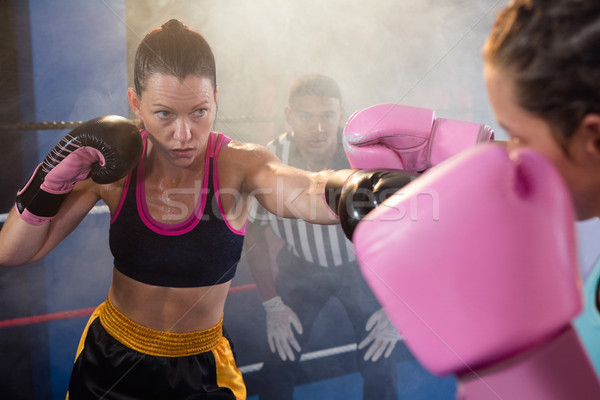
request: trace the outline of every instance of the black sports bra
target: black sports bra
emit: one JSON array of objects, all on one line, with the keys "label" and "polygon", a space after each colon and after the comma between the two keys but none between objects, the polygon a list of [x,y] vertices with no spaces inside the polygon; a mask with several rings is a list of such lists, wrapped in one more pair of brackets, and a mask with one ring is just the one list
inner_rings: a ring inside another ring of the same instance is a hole
[{"label": "black sports bra", "polygon": [[[217,160],[220,149],[231,140],[221,133],[211,133],[208,144],[201,191],[195,208],[189,218],[178,224],[165,224],[154,220],[146,206],[144,186],[144,156],[127,178],[118,209],[112,217],[109,235],[109,242],[116,269],[128,277],[147,284],[168,287],[190,287],[209,286],[229,281],[234,277],[241,254],[243,243],[245,227],[239,231],[232,228],[225,217],[218,194],[218,173]],[[147,138],[146,132],[142,131],[145,153]]]}]

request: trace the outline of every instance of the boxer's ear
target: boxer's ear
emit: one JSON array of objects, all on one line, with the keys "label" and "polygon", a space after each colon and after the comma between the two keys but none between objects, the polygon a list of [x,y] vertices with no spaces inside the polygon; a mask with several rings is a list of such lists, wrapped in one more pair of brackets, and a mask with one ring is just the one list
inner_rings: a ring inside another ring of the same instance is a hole
[{"label": "boxer's ear", "polygon": [[139,110],[140,102],[140,100],[134,88],[128,88],[127,94],[128,96],[128,101],[131,109],[137,118],[141,120],[141,114]]},{"label": "boxer's ear", "polygon": [[583,143],[586,156],[599,163],[600,163],[600,114],[590,113],[582,119],[579,129]]}]

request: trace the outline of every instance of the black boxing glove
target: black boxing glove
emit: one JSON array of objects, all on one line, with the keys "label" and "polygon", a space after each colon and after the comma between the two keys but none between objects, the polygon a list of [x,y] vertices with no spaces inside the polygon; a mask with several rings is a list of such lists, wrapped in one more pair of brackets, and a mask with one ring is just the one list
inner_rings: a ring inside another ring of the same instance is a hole
[{"label": "black boxing glove", "polygon": [[77,182],[91,178],[100,185],[114,182],[125,176],[138,162],[142,154],[143,145],[139,130],[130,120],[119,116],[105,116],[88,121],[75,128],[58,143],[38,166],[30,179],[17,194],[16,207],[21,218],[32,225],[42,225],[54,217],[62,204]]},{"label": "black boxing glove", "polygon": [[327,180],[324,196],[328,205],[339,217],[344,232],[348,239],[352,239],[352,235],[357,225],[367,214],[400,189],[418,177],[419,174],[398,170],[379,170],[368,169],[364,170],[357,170],[346,179],[340,179],[335,173]]}]

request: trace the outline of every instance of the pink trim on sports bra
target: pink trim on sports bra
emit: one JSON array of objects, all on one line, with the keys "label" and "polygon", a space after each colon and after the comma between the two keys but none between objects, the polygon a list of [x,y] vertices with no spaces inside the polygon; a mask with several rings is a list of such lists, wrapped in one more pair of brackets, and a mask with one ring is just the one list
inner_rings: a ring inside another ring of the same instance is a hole
[{"label": "pink trim on sports bra", "polygon": [[124,184],[122,195],[119,201],[117,208],[115,212],[111,217],[110,221],[111,225],[115,221],[119,214],[124,203],[126,195],[127,194],[130,181],[131,177],[131,173],[129,173]]},{"label": "pink trim on sports bra", "polygon": [[[232,227],[226,215],[223,207],[221,201],[219,193],[219,181],[218,164],[219,163],[215,162],[213,170],[213,185],[215,190],[215,194],[220,213],[224,221],[229,229],[234,233],[240,235],[245,235],[245,229],[247,224],[247,220],[242,228],[238,230]],[[215,161],[219,152],[221,148],[227,145],[231,140],[230,138],[224,137],[224,135],[220,134],[216,144],[214,154]]]},{"label": "pink trim on sports bra", "polygon": [[[213,165],[213,185],[217,202],[221,216],[229,229],[234,233],[240,235],[244,235],[247,224],[247,221],[240,230],[233,228],[226,216],[219,195],[219,185],[218,162],[216,162],[221,149],[232,140],[221,133],[211,132],[207,146],[207,152],[205,156],[205,168],[200,196],[197,202],[193,213],[183,222],[176,224],[167,224],[159,222],[152,217],[147,207],[145,195],[145,183],[144,179],[145,163],[145,156],[141,158],[138,164],[136,179],[136,200],[138,212],[142,220],[147,227],[158,234],[167,235],[178,235],[186,233],[193,229],[199,222],[206,206],[206,199],[208,191],[208,176],[210,157],[212,157],[215,161]],[[130,173],[127,177],[117,209],[109,222],[112,224],[117,218],[124,203],[126,195],[128,191],[132,173]],[[146,154],[147,135],[146,131],[142,129],[141,134],[143,141],[143,154]]]},{"label": "pink trim on sports bra", "polygon": [[[151,215],[147,207],[145,192],[145,182],[144,177],[145,165],[144,158],[139,162],[138,169],[136,187],[136,198],[138,213],[142,221],[148,228],[157,233],[163,235],[171,236],[184,234],[190,231],[199,223],[205,208],[208,189],[208,178],[209,164],[210,158],[207,150],[205,157],[205,167],[201,190],[199,197],[194,210],[186,220],[180,223],[174,224],[165,224],[154,219]],[[212,147],[213,135],[210,135],[207,148]]]}]

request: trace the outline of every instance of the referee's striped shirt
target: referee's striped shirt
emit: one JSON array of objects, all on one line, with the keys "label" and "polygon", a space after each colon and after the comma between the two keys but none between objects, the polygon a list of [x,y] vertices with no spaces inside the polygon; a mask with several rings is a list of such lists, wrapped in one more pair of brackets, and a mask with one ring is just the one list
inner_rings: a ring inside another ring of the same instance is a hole
[{"label": "referee's striped shirt", "polygon": [[[270,225],[274,233],[285,241],[288,249],[298,257],[302,258],[311,263],[324,267],[339,266],[354,261],[355,257],[352,243],[345,236],[339,224],[333,225],[325,225],[311,224],[299,219],[280,218],[268,212],[261,206],[255,202],[249,214],[249,223],[257,223],[264,226]],[[267,144],[267,148],[277,155],[283,163],[303,169],[307,169],[306,163],[301,156],[294,139],[292,133],[284,133]],[[338,141],[338,146],[334,159],[329,167],[334,170],[349,168],[348,162],[343,150],[340,137]]]}]

